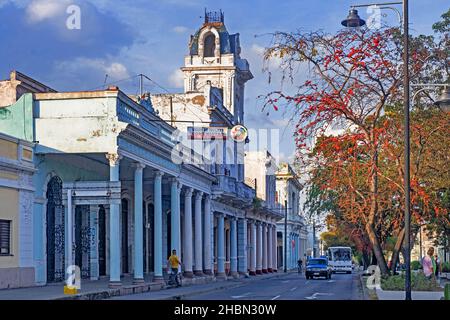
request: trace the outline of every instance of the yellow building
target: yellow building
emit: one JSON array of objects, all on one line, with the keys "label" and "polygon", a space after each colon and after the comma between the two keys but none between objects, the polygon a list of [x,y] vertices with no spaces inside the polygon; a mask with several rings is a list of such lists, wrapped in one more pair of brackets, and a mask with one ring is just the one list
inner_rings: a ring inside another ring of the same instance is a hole
[{"label": "yellow building", "polygon": [[34,199],[33,178],[34,171],[33,158],[33,144],[29,142],[0,133],[0,289],[31,286],[35,284],[35,278],[33,260],[33,203]]}]

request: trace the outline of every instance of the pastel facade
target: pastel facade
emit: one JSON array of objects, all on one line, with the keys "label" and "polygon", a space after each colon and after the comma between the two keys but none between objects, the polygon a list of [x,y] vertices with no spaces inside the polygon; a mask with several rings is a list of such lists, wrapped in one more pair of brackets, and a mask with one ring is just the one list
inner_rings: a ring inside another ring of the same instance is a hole
[{"label": "pastel facade", "polygon": [[32,180],[35,171],[33,163],[33,144],[29,142],[0,133],[0,289],[30,286],[34,284],[35,273],[33,259],[33,194],[34,190]]}]

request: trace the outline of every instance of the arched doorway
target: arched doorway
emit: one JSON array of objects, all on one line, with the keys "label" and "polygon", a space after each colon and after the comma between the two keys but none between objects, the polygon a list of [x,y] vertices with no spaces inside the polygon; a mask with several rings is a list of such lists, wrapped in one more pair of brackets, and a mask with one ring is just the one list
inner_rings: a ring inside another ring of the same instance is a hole
[{"label": "arched doorway", "polygon": [[64,227],[64,207],[62,203],[62,180],[57,176],[53,176],[47,184],[47,190],[46,195],[47,199],[46,214],[46,235],[47,241],[46,245],[47,257],[47,282],[56,282],[63,281],[65,277],[64,264],[64,253],[65,248],[64,243],[65,234]]}]

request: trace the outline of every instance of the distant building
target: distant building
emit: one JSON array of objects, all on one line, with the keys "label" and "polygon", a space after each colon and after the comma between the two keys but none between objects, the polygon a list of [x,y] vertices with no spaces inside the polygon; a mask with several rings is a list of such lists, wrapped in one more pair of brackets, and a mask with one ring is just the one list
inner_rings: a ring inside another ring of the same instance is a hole
[{"label": "distant building", "polygon": [[[284,256],[286,251],[286,257],[287,269],[293,269],[297,267],[297,262],[300,258],[304,261],[307,245],[307,236],[308,232],[304,218],[301,214],[300,205],[300,192],[303,188],[302,184],[299,182],[299,178],[291,166],[286,163],[281,163],[276,174],[276,203],[281,206],[283,213],[285,209],[285,202],[287,205],[287,231],[285,234],[285,222],[284,218],[277,223],[278,255],[278,268],[284,268]],[[287,249],[283,248],[287,242]],[[287,238],[285,243],[285,236]]]},{"label": "distant building", "polygon": [[[253,209],[253,213],[262,216],[276,215],[281,216],[282,212],[280,206],[276,205],[275,201],[276,193],[276,178],[275,174],[277,170],[276,159],[266,150],[262,151],[245,152],[245,175],[246,183],[253,186],[256,191],[256,202]],[[277,255],[269,251],[267,258],[268,262],[267,263],[265,255],[263,255],[262,269],[264,273],[266,270],[270,272],[277,269],[272,266],[278,266],[277,259]],[[270,239],[276,239],[276,234],[275,230],[263,225],[263,229],[266,228],[269,230],[263,230],[263,238],[267,236]],[[262,250],[266,250],[264,245]],[[266,263],[268,267],[266,268]]]}]

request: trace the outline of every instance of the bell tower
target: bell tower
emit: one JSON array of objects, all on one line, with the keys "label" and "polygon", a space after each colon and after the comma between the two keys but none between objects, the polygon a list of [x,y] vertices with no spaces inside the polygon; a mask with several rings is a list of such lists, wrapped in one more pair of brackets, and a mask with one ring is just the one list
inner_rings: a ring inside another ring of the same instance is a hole
[{"label": "bell tower", "polygon": [[185,63],[183,68],[181,68],[184,74],[184,87],[185,93],[202,92],[205,85],[209,84],[213,87],[218,88],[222,93],[224,107],[233,115],[236,123],[243,123],[244,111],[244,95],[245,83],[253,77],[247,60],[240,57],[241,49],[239,39],[239,34],[229,34],[224,23],[224,14],[222,11],[216,12],[209,12],[205,10],[204,23],[196,33],[191,36],[189,44],[189,53],[185,58]]}]

